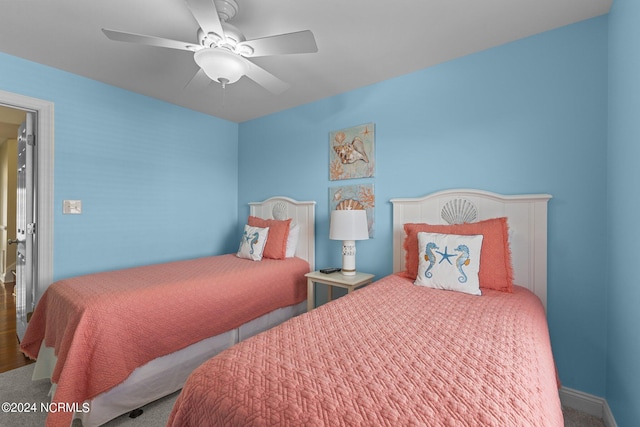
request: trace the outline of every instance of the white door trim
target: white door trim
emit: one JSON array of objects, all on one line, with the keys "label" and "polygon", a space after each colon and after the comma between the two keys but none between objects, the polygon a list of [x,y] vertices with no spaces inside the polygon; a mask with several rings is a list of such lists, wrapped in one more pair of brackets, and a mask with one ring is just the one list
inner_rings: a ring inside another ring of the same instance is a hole
[{"label": "white door trim", "polygon": [[37,217],[36,221],[37,227],[38,248],[36,253],[37,271],[35,287],[35,299],[33,303],[37,303],[46,289],[53,281],[53,234],[54,220],[53,216],[54,186],[54,104],[51,102],[0,90],[0,105],[37,112],[36,139],[37,153],[36,157],[37,167]]}]

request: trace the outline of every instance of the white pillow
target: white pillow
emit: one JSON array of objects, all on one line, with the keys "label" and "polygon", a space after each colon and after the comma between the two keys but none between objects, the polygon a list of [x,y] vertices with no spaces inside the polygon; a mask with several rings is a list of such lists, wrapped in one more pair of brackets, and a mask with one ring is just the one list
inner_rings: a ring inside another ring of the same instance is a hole
[{"label": "white pillow", "polygon": [[291,223],[287,241],[285,257],[288,258],[294,257],[296,252],[299,239],[300,225]]},{"label": "white pillow", "polygon": [[264,228],[254,227],[247,225],[245,225],[239,248],[237,255],[238,257],[259,261],[262,259],[264,249],[267,239],[269,227]]},{"label": "white pillow", "polygon": [[480,258],[483,235],[459,235],[418,232],[419,259],[418,274],[414,284],[437,289],[453,290],[474,295],[481,295],[478,276],[480,265]]}]

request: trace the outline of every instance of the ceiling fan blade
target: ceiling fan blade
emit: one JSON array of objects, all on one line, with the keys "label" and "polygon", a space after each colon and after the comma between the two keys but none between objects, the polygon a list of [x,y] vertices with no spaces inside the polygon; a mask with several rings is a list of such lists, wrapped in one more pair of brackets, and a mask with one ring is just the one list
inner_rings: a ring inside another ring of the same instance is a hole
[{"label": "ceiling fan blade", "polygon": [[105,29],[103,27],[102,32],[110,39],[116,41],[135,43],[160,47],[182,50],[194,51],[202,47],[196,44],[150,36],[138,34]]},{"label": "ceiling fan blade", "polygon": [[252,62],[244,58],[242,59],[248,63],[248,69],[246,76],[260,85],[272,93],[278,95],[289,89],[290,85]]},{"label": "ceiling fan blade", "polygon": [[215,33],[223,38],[224,32],[214,0],[185,0],[186,4],[194,17],[205,34],[210,33]]},{"label": "ceiling fan blade", "polygon": [[245,41],[237,44],[240,46],[245,45],[253,48],[253,53],[245,56],[252,57],[287,54],[310,53],[316,53],[318,50],[313,33],[309,30],[278,35],[255,39]]},{"label": "ceiling fan blade", "polygon": [[189,81],[185,87],[185,89],[196,91],[201,90],[207,87],[212,81],[205,73],[202,69],[199,69],[192,79]]}]

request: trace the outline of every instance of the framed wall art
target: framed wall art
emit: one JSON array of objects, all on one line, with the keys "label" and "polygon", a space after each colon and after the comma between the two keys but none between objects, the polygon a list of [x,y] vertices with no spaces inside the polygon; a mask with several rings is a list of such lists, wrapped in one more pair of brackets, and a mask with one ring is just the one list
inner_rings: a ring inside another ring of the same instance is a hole
[{"label": "framed wall art", "polygon": [[365,210],[367,214],[367,218],[369,234],[369,238],[374,238],[374,225],[375,221],[374,214],[375,203],[374,184],[362,184],[358,185],[349,185],[329,188],[329,204],[330,210],[351,209],[360,209]]},{"label": "framed wall art", "polygon": [[375,172],[375,131],[373,122],[340,130],[329,132],[330,152],[330,180],[338,180],[373,177]]}]

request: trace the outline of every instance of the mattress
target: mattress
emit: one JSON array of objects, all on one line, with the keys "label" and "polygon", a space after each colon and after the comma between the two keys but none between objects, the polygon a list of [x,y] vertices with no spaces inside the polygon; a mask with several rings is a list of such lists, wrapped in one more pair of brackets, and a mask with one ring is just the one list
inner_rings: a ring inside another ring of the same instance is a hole
[{"label": "mattress", "polygon": [[[68,404],[84,402],[109,390],[126,379],[136,368],[148,362],[239,326],[275,309],[299,303],[306,298],[304,273],[309,271],[309,264],[301,259],[249,261],[230,254],[94,274],[60,281],[51,285],[39,301],[21,345],[22,350],[30,357],[36,358],[42,344],[55,349],[56,362],[51,380],[58,385],[52,401]],[[64,412],[49,413],[47,425],[69,425],[72,413]]]},{"label": "mattress", "polygon": [[407,278],[391,275],[369,286],[293,319],[224,351],[202,365],[190,375],[171,413],[168,426],[320,426],[419,425],[482,426],[563,426],[563,420],[545,313],[540,300],[526,289],[516,285],[513,293],[486,290],[479,296],[415,286]]}]

